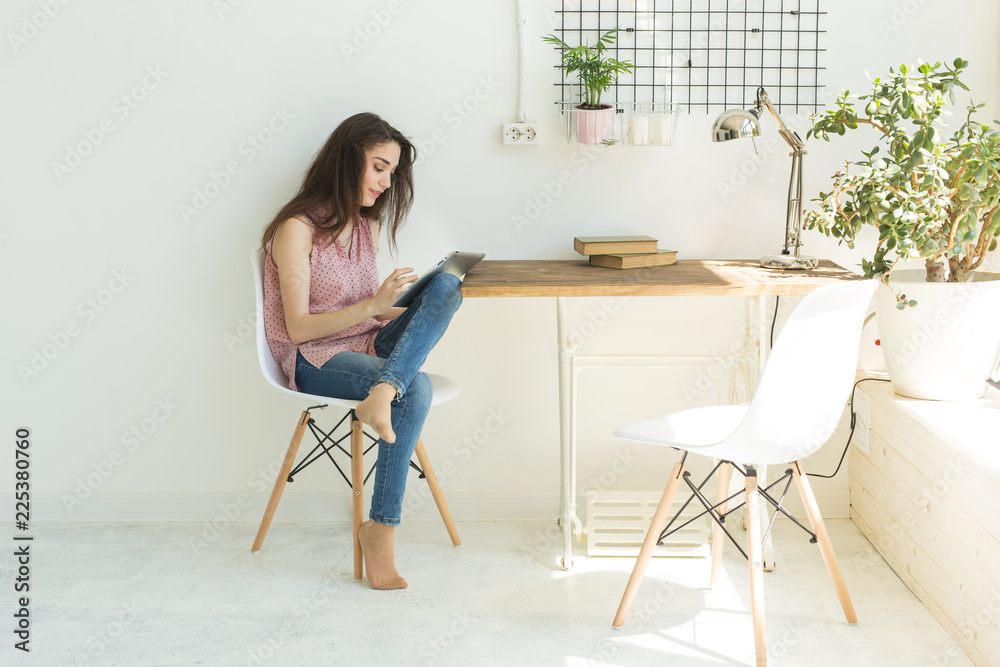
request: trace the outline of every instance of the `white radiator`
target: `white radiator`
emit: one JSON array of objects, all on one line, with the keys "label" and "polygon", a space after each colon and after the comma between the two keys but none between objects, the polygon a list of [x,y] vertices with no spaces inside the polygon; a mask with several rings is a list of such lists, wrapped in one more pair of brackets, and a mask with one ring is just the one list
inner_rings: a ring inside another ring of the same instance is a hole
[{"label": "white radiator", "polygon": [[[661,495],[653,493],[604,491],[587,493],[587,516],[586,537],[589,556],[637,556],[650,525]],[[663,544],[654,550],[653,556],[687,557],[705,558],[710,556],[710,518],[706,515],[666,538]],[[679,526],[704,510],[702,505],[694,498],[673,526]],[[687,494],[677,493],[669,516],[675,515],[685,500]]]}]

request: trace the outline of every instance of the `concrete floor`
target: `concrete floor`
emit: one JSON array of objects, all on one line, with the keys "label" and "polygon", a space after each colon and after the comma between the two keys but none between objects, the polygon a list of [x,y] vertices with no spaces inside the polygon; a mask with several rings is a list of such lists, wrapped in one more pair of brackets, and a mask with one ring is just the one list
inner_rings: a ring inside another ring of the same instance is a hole
[{"label": "concrete floor", "polygon": [[[397,532],[397,565],[411,585],[406,591],[377,592],[353,580],[348,523],[275,523],[260,554],[249,553],[257,525],[232,522],[213,534],[202,523],[34,523],[31,568],[31,657],[14,650],[9,628],[0,651],[0,664],[63,665],[439,665],[596,666],[669,665],[692,666],[754,664],[746,562],[729,545],[722,580],[715,590],[707,591],[708,559],[654,559],[624,629],[613,631],[611,623],[634,560],[623,558],[586,558],[581,544],[574,572],[557,569],[557,533],[549,523],[458,523],[464,546],[452,548],[441,523],[410,522]],[[775,527],[777,570],[765,576],[770,665],[971,665],[965,657],[939,659],[953,642],[848,520],[827,522],[861,623],[847,626],[817,548],[788,520]],[[0,611],[8,628],[14,604],[12,557],[2,558]]]}]

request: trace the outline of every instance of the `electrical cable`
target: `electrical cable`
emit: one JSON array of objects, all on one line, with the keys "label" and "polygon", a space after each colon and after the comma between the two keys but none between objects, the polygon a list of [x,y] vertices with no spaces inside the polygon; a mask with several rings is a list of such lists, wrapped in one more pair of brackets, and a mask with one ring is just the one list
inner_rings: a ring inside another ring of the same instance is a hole
[{"label": "electrical cable", "polygon": [[770,330],[770,349],[773,349],[774,343],[774,333],[776,320],[777,318],[780,296],[776,295],[775,300],[775,308]]},{"label": "electrical cable", "polygon": [[[861,382],[868,381],[872,381],[889,382],[891,380],[880,378],[863,378],[856,382],[852,388],[850,401],[851,413],[850,430],[846,444],[837,466],[833,473],[829,475],[825,475],[817,473],[807,473],[807,476],[822,478],[833,478],[839,471],[848,451],[854,433],[856,422],[856,414],[853,408],[856,389]],[[772,349],[774,342],[774,334],[780,296],[776,296],[774,313],[770,330],[770,344]],[[991,380],[986,380],[995,386],[1000,386]]]},{"label": "electrical cable", "polygon": [[850,402],[851,410],[850,430],[845,447],[835,470],[830,475],[826,475],[815,473],[807,473],[807,476],[830,479],[834,477],[839,471],[849,449],[854,432],[856,423],[856,414],[854,410],[854,400],[856,388],[861,382],[868,381],[873,381],[888,382],[891,380],[880,378],[862,378],[855,383],[852,389]]},{"label": "electrical cable", "polygon": [[[807,473],[807,476],[830,479],[834,477],[839,471],[849,449],[854,432],[856,423],[856,414],[853,407],[855,394],[857,386],[862,382],[867,381],[889,382],[889,379],[877,378],[863,378],[854,383],[852,389],[849,404],[851,408],[850,430],[845,447],[836,468],[833,473],[826,475],[815,473]],[[774,313],[770,330],[770,344],[772,349],[774,342],[774,334],[780,296],[776,296]],[[1000,388],[1000,384],[990,379],[986,379],[989,383]],[[874,313],[865,320],[865,325],[874,315]]]}]

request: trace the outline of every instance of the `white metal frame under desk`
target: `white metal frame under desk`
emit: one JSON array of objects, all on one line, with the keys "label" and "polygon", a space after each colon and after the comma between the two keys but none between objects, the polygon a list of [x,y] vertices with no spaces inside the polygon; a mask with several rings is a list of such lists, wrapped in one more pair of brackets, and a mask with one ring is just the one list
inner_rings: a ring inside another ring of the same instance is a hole
[{"label": "white metal frame under desk", "polygon": [[[717,362],[722,355],[577,355],[566,328],[566,298],[582,296],[745,296],[745,320],[743,354],[747,371],[743,379],[746,399],[750,397],[767,355],[766,297],[771,296],[802,296],[825,284],[861,277],[827,260],[821,260],[818,268],[806,271],[784,271],[761,268],[757,260],[680,260],[675,265],[626,270],[592,267],[584,260],[482,261],[466,275],[462,289],[463,298],[492,297],[556,297],[560,422],[560,500],[559,521],[563,536],[562,568],[572,568],[572,536],[583,531],[576,504],[576,376],[581,369],[593,367],[682,366]],[[773,551],[769,541],[765,548],[765,568],[773,567]],[[766,483],[766,467],[758,468],[761,485]],[[767,507],[760,514],[763,522],[769,521]]]}]

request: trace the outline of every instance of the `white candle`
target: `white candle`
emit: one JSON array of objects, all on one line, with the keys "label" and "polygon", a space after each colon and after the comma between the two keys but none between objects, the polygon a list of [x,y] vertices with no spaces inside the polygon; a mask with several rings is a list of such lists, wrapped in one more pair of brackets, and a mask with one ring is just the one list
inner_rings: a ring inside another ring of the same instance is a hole
[{"label": "white candle", "polygon": [[650,142],[650,119],[647,113],[638,113],[630,116],[629,121],[629,128],[628,132],[630,141],[629,145],[648,145]]},{"label": "white candle", "polygon": [[670,113],[668,114],[657,114],[653,116],[652,131],[652,143],[655,145],[672,145],[673,125],[675,114]]}]

